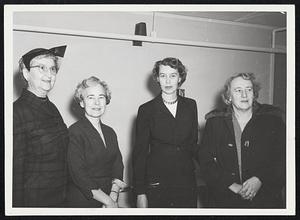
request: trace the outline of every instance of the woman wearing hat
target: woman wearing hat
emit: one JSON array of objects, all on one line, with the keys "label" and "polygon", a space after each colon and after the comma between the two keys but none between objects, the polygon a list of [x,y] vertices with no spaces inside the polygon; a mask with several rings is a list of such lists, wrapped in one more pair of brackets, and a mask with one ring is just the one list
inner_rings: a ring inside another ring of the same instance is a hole
[{"label": "woman wearing hat", "polygon": [[48,99],[47,95],[52,89],[55,83],[57,73],[59,69],[58,61],[59,57],[63,57],[65,52],[66,46],[62,46],[49,49],[40,48],[34,49],[23,55],[19,62],[20,71],[26,83],[26,87],[22,92],[21,96],[13,103],[13,207],[59,207],[63,206],[65,198],[67,178],[66,151],[68,143],[68,133],[67,128],[56,106]]},{"label": "woman wearing hat", "polygon": [[193,158],[197,150],[198,130],[197,106],[195,100],[178,95],[178,89],[184,82],[186,78],[186,68],[178,58],[169,57],[156,62],[152,71],[154,79],[160,84],[161,92],[155,98],[139,107],[136,125],[136,141],[133,153],[133,181],[135,193],[137,194],[137,207],[146,208],[195,208],[197,204],[196,182],[195,178]]},{"label": "woman wearing hat", "polygon": [[67,195],[68,207],[78,207],[95,208],[99,207],[114,208],[118,208],[118,198],[120,189],[127,185],[122,181],[123,177],[123,167],[122,156],[118,145],[117,136],[114,130],[102,122],[101,118],[106,109],[106,105],[110,103],[111,93],[106,83],[93,76],[84,80],[76,87],[74,98],[84,110],[84,117],[69,127],[70,141],[68,151],[68,163],[70,172],[72,179],[70,183]]}]

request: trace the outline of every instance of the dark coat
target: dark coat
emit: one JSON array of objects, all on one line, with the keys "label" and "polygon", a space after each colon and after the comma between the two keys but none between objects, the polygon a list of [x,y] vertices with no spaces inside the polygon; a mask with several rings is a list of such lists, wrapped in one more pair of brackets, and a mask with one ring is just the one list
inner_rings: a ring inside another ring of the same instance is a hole
[{"label": "dark coat", "polygon": [[136,124],[136,140],[133,155],[133,183],[136,194],[142,194],[146,193],[149,183],[158,183],[162,186],[173,187],[195,187],[195,179],[193,157],[197,151],[198,129],[197,106],[194,100],[180,96],[178,98],[176,118],[175,119],[164,104],[160,93],[160,95],[139,107]]},{"label": "dark coat", "polygon": [[241,184],[239,174],[236,145],[232,119],[232,112],[231,108],[224,110],[215,110],[206,115],[207,120],[199,154],[199,158],[200,166],[203,170],[203,174],[218,207],[256,207],[260,208],[265,207],[277,207],[279,203],[280,193],[285,181],[285,157],[286,153],[285,140],[285,125],[282,119],[280,110],[270,105],[255,103],[252,117],[242,132],[241,143],[242,173],[243,181],[255,176],[259,178],[262,183],[262,186],[252,201],[250,202],[242,200],[240,196],[233,193],[227,188],[234,182]]},{"label": "dark coat", "polygon": [[39,98],[29,91],[24,90],[20,98],[14,102],[13,107],[13,207],[57,207],[61,206],[65,199],[67,179],[67,169],[66,156],[68,141],[68,131],[59,112],[55,106],[48,98],[44,99]]},{"label": "dark coat", "polygon": [[82,119],[71,125],[69,129],[70,141],[68,149],[68,159],[69,169],[72,179],[69,186],[67,198],[69,207],[102,207],[101,203],[93,199],[91,189],[100,189],[109,195],[111,188],[111,183],[114,178],[122,180],[123,178],[123,167],[122,156],[118,145],[117,136],[113,129],[105,124],[101,123],[101,128],[105,139],[106,147],[100,135],[87,118],[83,117]]}]

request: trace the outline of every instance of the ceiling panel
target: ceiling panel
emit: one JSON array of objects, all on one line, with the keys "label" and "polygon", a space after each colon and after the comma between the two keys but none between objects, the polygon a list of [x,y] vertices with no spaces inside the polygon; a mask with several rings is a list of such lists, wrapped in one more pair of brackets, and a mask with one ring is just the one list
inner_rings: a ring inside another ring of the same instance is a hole
[{"label": "ceiling panel", "polygon": [[260,13],[256,15],[258,16],[254,16],[243,21],[239,21],[241,22],[253,24],[257,24],[270,26],[277,27],[286,27],[286,15],[278,12],[279,13]]},{"label": "ceiling panel", "polygon": [[286,14],[279,12],[202,12],[198,11],[192,12],[187,12],[179,11],[177,12],[167,12],[165,13],[180,15],[184,16],[195,17],[211,19],[226,21],[245,23],[250,24],[263,25],[272,27],[277,28],[282,27],[286,27]]}]

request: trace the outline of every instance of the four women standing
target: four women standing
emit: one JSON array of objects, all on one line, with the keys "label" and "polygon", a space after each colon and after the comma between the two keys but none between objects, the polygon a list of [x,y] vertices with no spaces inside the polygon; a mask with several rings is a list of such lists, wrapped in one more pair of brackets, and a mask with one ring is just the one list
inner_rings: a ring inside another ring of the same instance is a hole
[{"label": "four women standing", "polygon": [[[273,106],[260,104],[256,101],[259,88],[252,73],[242,73],[234,75],[226,82],[223,97],[228,107],[222,110],[215,110],[206,115],[207,121],[200,149],[198,143],[198,125],[197,106],[195,100],[178,95],[178,89],[186,80],[186,69],[179,59],[169,57],[154,63],[153,76],[161,88],[161,92],[155,98],[139,107],[136,125],[136,139],[133,155],[133,185],[137,198],[137,207],[148,208],[197,208],[197,193],[194,169],[194,159],[200,163],[207,184],[214,199],[214,207],[225,208],[282,208],[281,190],[285,183],[285,126],[281,118],[281,112]],[[76,87],[75,99],[84,110],[84,117],[69,127],[68,137],[66,127],[57,109],[47,98],[47,94],[53,87],[58,69],[57,57],[63,57],[66,46],[49,49],[34,49],[23,56],[20,62],[21,71],[28,85],[14,105],[14,129],[13,206],[18,207],[64,207],[66,194],[68,207],[98,207],[117,208],[119,191],[127,185],[122,181],[124,168],[116,134],[113,129],[101,122],[101,116],[105,113],[106,105],[110,103],[111,94],[106,83],[93,76],[84,80]],[[66,193],[67,170],[66,157],[68,163],[71,180]]]}]

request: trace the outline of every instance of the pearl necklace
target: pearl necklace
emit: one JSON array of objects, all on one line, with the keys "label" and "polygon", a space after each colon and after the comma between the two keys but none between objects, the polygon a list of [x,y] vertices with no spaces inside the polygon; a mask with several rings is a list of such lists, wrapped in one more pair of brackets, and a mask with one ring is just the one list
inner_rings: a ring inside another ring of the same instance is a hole
[{"label": "pearl necklace", "polygon": [[163,99],[163,102],[169,105],[175,104],[178,100],[176,97],[176,100],[170,102]]}]

